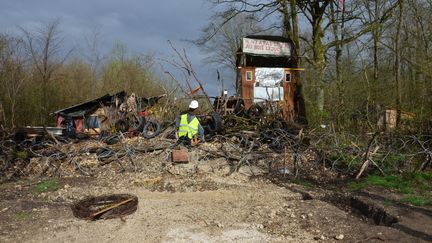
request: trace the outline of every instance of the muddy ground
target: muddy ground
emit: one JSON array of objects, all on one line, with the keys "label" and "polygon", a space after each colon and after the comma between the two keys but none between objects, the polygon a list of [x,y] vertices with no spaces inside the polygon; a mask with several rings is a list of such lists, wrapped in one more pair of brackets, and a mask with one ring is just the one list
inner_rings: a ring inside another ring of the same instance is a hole
[{"label": "muddy ground", "polygon": [[[317,242],[425,242],[432,241],[432,208],[416,208],[405,205],[384,203],[390,198],[398,196],[382,189],[374,188],[353,192],[341,190],[329,189],[324,186],[304,186],[294,183],[291,177],[271,174],[256,168],[245,168],[230,174],[230,168],[223,159],[209,160],[173,165],[163,159],[149,163],[154,168],[164,168],[164,170],[143,169],[135,172],[131,171],[121,172],[111,168],[90,177],[78,176],[57,178],[60,184],[60,189],[46,192],[34,192],[34,185],[46,178],[32,178],[0,184],[0,242]],[[128,193],[136,195],[139,200],[137,212],[121,218],[105,220],[89,221],[75,218],[70,208],[71,204],[82,198],[115,193]],[[141,164],[147,164],[146,159],[141,159]]]}]

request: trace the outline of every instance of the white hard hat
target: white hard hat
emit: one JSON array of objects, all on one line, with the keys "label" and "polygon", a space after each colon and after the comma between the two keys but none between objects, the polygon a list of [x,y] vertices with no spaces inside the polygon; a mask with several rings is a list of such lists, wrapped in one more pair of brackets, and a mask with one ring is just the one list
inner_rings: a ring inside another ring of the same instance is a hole
[{"label": "white hard hat", "polygon": [[189,103],[189,108],[194,109],[198,108],[199,104],[197,100],[192,100],[190,104]]}]

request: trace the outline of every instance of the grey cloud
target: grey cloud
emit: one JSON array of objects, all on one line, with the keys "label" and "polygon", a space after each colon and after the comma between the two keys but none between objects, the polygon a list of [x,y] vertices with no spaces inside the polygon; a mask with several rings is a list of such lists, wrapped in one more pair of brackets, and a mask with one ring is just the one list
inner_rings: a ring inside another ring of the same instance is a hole
[{"label": "grey cloud", "polygon": [[11,1],[5,0],[0,0],[0,30],[10,33],[20,33],[15,26],[22,26],[29,29],[34,29],[55,19],[60,19],[60,29],[66,44],[72,46],[83,42],[84,35],[89,35],[95,28],[99,32],[104,44],[102,48],[104,52],[109,52],[115,41],[119,40],[126,44],[131,51],[145,54],[149,53],[168,58],[173,54],[167,41],[171,39],[177,48],[185,48],[201,79],[205,80],[212,91],[216,82],[216,71],[203,64],[204,55],[194,46],[181,40],[188,39],[196,39],[200,33],[200,29],[208,22],[208,17],[212,15],[212,11],[207,1],[203,0],[116,0],[75,0],[71,1],[51,0],[15,0]]}]

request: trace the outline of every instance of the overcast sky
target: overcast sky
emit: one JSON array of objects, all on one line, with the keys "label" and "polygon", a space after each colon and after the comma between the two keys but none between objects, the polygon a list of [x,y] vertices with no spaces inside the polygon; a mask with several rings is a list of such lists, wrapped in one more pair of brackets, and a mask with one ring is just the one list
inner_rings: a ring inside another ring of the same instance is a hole
[{"label": "overcast sky", "polygon": [[183,40],[197,38],[202,27],[208,23],[209,17],[213,14],[210,4],[204,0],[63,0],[0,0],[0,33],[19,34],[18,25],[30,30],[37,28],[59,18],[61,34],[65,39],[65,45],[82,49],[85,37],[92,36],[96,30],[102,41],[103,52],[108,52],[116,41],[120,41],[125,44],[132,53],[152,54],[166,59],[172,52],[167,41],[171,40],[177,48],[185,48],[201,79],[205,80],[208,86],[209,92],[215,95],[217,91],[216,71],[210,67],[202,64],[204,57],[197,48]]}]

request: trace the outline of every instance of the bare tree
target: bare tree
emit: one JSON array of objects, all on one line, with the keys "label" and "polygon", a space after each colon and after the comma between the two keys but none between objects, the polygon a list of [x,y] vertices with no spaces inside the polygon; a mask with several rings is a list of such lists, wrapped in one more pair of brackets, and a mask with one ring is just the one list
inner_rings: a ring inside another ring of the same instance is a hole
[{"label": "bare tree", "polygon": [[72,50],[65,52],[61,49],[63,40],[59,32],[59,19],[49,23],[37,30],[33,32],[20,27],[24,34],[26,39],[26,47],[31,57],[33,66],[35,69],[37,74],[35,78],[39,81],[42,87],[42,111],[43,115],[42,122],[46,122],[46,116],[48,115],[49,101],[49,85],[55,71],[59,69],[72,51]]},{"label": "bare tree", "polygon": [[[314,67],[316,84],[311,86],[316,87],[316,102],[318,110],[322,111],[324,107],[324,75],[327,65],[327,52],[336,47],[338,54],[338,60],[340,60],[343,44],[351,42],[357,38],[370,30],[366,28],[343,36],[343,42],[338,36],[334,41],[326,42],[325,37],[328,28],[332,26],[332,21],[328,8],[335,1],[321,0],[304,1],[296,0],[278,0],[256,1],[232,0],[213,0],[214,4],[223,5],[226,7],[225,11],[221,11],[219,15],[224,16],[224,20],[221,25],[222,26],[227,23],[235,17],[243,13],[253,13],[258,16],[258,21],[273,19],[277,19],[264,28],[278,28],[283,30],[283,35],[291,38],[296,45],[297,53],[303,56],[300,52],[300,38],[303,39],[312,54],[312,59],[305,56],[307,61]],[[308,22],[311,33],[310,37],[307,36],[307,31],[300,31],[298,21],[298,13]],[[348,22],[357,18],[351,14],[342,14],[333,20],[338,22]],[[283,21],[278,22],[279,18]],[[216,31],[223,27],[219,27]]]},{"label": "bare tree", "polygon": [[431,62],[432,58],[431,47],[432,25],[430,24],[432,20],[432,16],[429,14],[432,6],[432,1],[407,0],[407,6],[406,23],[404,32],[408,35],[407,39],[411,40],[415,43],[414,45],[407,43],[409,49],[408,56],[410,60],[408,61],[412,66],[411,85],[412,91],[418,94],[419,99],[409,99],[413,105],[419,108],[419,117],[421,121],[427,121],[428,117],[427,111],[431,112],[432,110],[430,106],[431,96],[429,95],[432,91],[430,84],[432,77],[432,66]]},{"label": "bare tree", "polygon": [[15,123],[16,109],[18,97],[21,92],[24,85],[27,80],[28,76],[28,72],[27,68],[28,61],[25,56],[24,49],[24,44],[22,39],[4,36],[3,35],[0,39],[1,46],[0,51],[0,83],[3,88],[3,92],[4,97],[8,100],[8,109],[10,126],[14,128],[16,124]]},{"label": "bare tree", "polygon": [[220,15],[213,16],[214,20],[202,30],[203,36],[193,42],[198,46],[206,53],[208,54],[207,62],[213,64],[219,65],[223,67],[232,70],[236,70],[236,54],[242,43],[242,38],[248,35],[255,34],[261,34],[266,33],[264,29],[260,24],[256,15],[244,13],[240,13],[232,18],[229,22],[223,24],[226,20]]},{"label": "bare tree", "polygon": [[99,32],[99,28],[95,27],[91,32],[84,36],[85,45],[85,49],[82,53],[82,54],[85,58],[90,66],[91,69],[93,73],[93,77],[94,81],[96,81],[98,76],[99,76],[101,69],[102,62],[104,58],[101,51],[101,33]]}]

